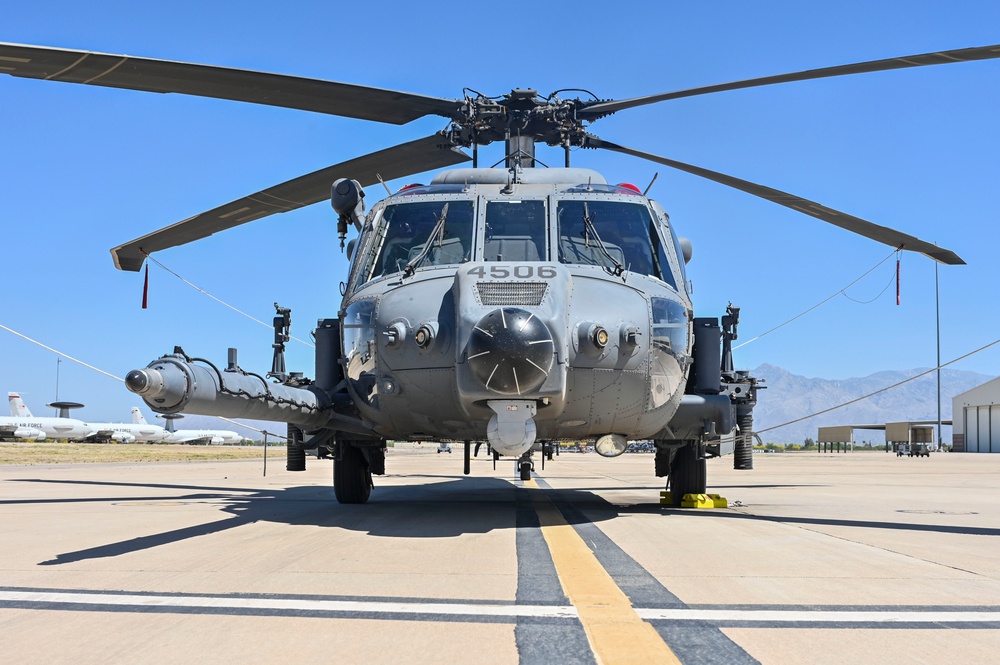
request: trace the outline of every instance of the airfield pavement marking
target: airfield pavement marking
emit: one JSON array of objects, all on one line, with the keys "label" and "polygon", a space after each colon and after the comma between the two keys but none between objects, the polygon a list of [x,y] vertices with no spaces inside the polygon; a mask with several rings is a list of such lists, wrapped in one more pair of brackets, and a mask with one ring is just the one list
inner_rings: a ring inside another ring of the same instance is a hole
[{"label": "airfield pavement marking", "polygon": [[[576,620],[583,617],[578,606],[421,601],[409,600],[364,600],[268,596],[185,594],[10,588],[0,588],[0,607],[30,609],[58,609],[80,611],[133,611],[137,608],[150,611],[226,614],[296,615],[301,613],[346,616],[369,616],[402,615],[440,621],[490,618],[499,621],[521,618]],[[993,609],[950,608],[906,609],[817,609],[813,608],[755,609],[719,607],[712,608],[631,608],[634,614],[647,621],[706,622],[718,625],[737,625],[772,628],[814,627],[853,628],[863,624],[868,627],[901,628],[932,625],[941,629],[960,627],[997,628],[1000,624],[1000,611]]]},{"label": "airfield pavement marking", "polygon": [[577,611],[598,663],[675,663],[679,665],[680,661],[653,626],[640,617],[631,603],[576,531],[546,496],[534,480],[524,481],[524,486],[532,491],[532,501],[539,518],[542,533],[549,548],[561,584],[566,595]]},{"label": "airfield pavement marking", "polygon": [[289,613],[302,612],[319,613],[432,615],[457,617],[486,616],[497,618],[514,618],[519,617],[569,619],[576,619],[578,614],[575,608],[566,606],[510,605],[467,603],[344,600],[270,597],[243,597],[219,595],[157,594],[36,590],[0,590],[0,608],[6,604],[30,606],[48,605],[63,606],[95,606],[105,611],[113,607],[174,609],[220,611],[256,610],[265,613]]},{"label": "airfield pavement marking", "polygon": [[[123,550],[68,540],[31,506],[50,506],[61,513],[87,507],[83,523],[115,520],[99,506],[144,505],[155,508],[167,501],[187,501],[188,491],[209,489],[208,480],[159,482],[161,472],[177,475],[177,464],[143,466],[151,475],[140,482],[89,481],[47,477],[49,467],[38,466],[30,483],[21,468],[0,469],[4,531],[11,540],[0,590],[0,623],[17,628],[0,634],[13,659],[43,660],[38,653],[53,653],[52,663],[72,658],[75,645],[34,641],[57,626],[88,627],[90,662],[106,662],[98,648],[137,649],[142,635],[122,637],[113,627],[130,622],[164,626],[221,626],[221,630],[250,633],[266,618],[276,619],[268,625],[306,625],[288,618],[327,619],[332,631],[364,632],[374,625],[400,626],[399,654],[434,630],[476,644],[485,629],[505,637],[513,632],[516,644],[503,643],[505,661],[526,663],[617,661],[597,655],[592,630],[566,584],[565,559],[550,545],[553,522],[573,529],[628,601],[621,608],[650,624],[679,661],[689,665],[744,662],[880,662],[877,659],[993,662],[1000,634],[1000,607],[996,600],[996,491],[1000,460],[939,457],[942,470],[917,469],[905,475],[884,457],[818,459],[802,455],[786,460],[763,460],[753,487],[737,482],[735,472],[719,481],[759,511],[672,512],[655,504],[634,504],[633,494],[615,493],[606,507],[599,491],[650,491],[631,469],[641,461],[628,459],[622,482],[598,487],[586,474],[590,459],[570,458],[557,488],[540,478],[524,483],[508,480],[516,492],[517,558],[505,560],[506,585],[494,593],[471,593],[463,585],[437,595],[426,586],[340,585],[334,576],[319,584],[288,583],[294,564],[249,561],[240,571],[259,572],[264,581],[247,592],[239,573],[184,571],[188,555],[157,547],[184,541],[172,539]],[[772,565],[797,566],[802,553],[784,547],[782,559],[744,571],[701,574],[669,570],[640,545],[664,537],[652,521],[673,512],[674,539],[689,537],[695,522],[710,537],[727,524],[741,528],[732,539],[738,556],[752,556],[760,535],[775,535],[775,525],[809,529],[806,553],[833,567],[813,577],[813,561],[775,577]],[[301,524],[327,538],[368,528],[354,519],[324,518],[318,503],[330,495],[324,486],[304,499],[317,502],[315,512],[297,495],[268,494],[257,501],[274,525],[254,538],[252,556]],[[811,509],[841,504],[831,488],[843,486],[844,496],[886,475],[821,476],[788,476],[788,465],[807,465],[805,473],[831,473],[830,464],[891,469],[882,512],[870,514],[871,507],[860,501],[852,512],[834,513]],[[155,493],[51,494],[38,483],[161,488]],[[374,508],[392,516],[411,498],[435,505],[452,498],[405,487]],[[227,476],[233,493],[251,492],[232,471],[245,463],[183,465],[183,472]],[[398,526],[365,537],[391,547],[414,532]],[[50,469],[86,473],[126,468],[111,465],[54,465]],[[473,650],[452,662],[500,662],[494,652]],[[118,555],[148,550],[151,563],[136,570]],[[77,556],[56,568],[38,566],[56,552]],[[450,519],[448,510],[425,509],[432,526]],[[806,488],[793,500],[776,501],[782,487]],[[929,472],[944,480],[933,497],[926,493]],[[861,566],[888,562],[889,571],[857,574]],[[965,571],[948,564],[955,555],[972,554]],[[509,597],[513,561],[517,563],[517,596]],[[925,583],[928,564],[948,568]],[[871,549],[890,545],[897,550],[875,559]],[[509,517],[488,524],[492,530],[512,526]],[[310,478],[327,483],[326,470],[318,467]],[[902,556],[910,560],[897,571],[891,565]],[[165,631],[158,644],[175,646]],[[631,516],[633,523],[613,521],[612,516]],[[716,633],[736,645],[727,651]],[[864,580],[878,583],[870,597]],[[589,494],[572,491],[586,481]],[[405,563],[405,574],[423,574]],[[931,548],[939,563],[925,561]],[[85,560],[105,557],[97,567]],[[902,521],[896,514],[917,515]]]}]

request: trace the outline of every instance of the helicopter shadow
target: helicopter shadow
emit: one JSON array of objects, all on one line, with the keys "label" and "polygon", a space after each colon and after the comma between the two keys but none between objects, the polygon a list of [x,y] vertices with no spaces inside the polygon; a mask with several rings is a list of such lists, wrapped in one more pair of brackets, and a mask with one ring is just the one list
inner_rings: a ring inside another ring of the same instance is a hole
[{"label": "helicopter shadow", "polygon": [[[450,477],[437,482],[376,488],[366,505],[337,504],[333,488],[322,486],[301,486],[285,488],[225,488],[204,486],[63,480],[24,480],[19,482],[33,482],[132,488],[137,490],[174,489],[180,491],[171,495],[144,493],[130,496],[119,494],[104,497],[30,500],[11,503],[62,504],[88,502],[100,504],[115,504],[141,501],[183,504],[193,502],[218,504],[221,519],[61,554],[38,565],[50,566],[120,556],[204,536],[209,536],[258,522],[348,530],[387,538],[450,538],[468,534],[481,534],[501,529],[515,529],[537,523],[529,490],[519,485],[497,478]],[[559,504],[600,509],[596,511],[567,511],[566,520],[571,524],[610,520],[618,514],[611,504],[589,490],[560,490]]]}]

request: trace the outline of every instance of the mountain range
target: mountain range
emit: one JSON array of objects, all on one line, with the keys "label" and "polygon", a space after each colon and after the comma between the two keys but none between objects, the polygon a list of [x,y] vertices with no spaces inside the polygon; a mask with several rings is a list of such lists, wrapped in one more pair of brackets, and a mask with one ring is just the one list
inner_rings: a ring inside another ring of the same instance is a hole
[{"label": "mountain range", "polygon": [[[816,440],[819,426],[855,424],[880,424],[894,422],[937,419],[937,374],[932,371],[921,377],[892,389],[824,414],[785,426],[783,424],[834,407],[927,372],[927,368],[893,371],[882,371],[863,377],[833,380],[800,376],[774,365],[764,364],[751,371],[752,376],[764,379],[766,388],[758,393],[758,403],[754,411],[754,429],[758,431],[775,428],[760,434],[763,441],[778,443],[801,443],[808,437]],[[941,369],[941,420],[951,420],[952,398],[996,377],[969,371]],[[883,432],[860,431],[855,434],[855,441],[884,442]],[[951,443],[950,426],[942,428],[942,439],[945,444]]]}]

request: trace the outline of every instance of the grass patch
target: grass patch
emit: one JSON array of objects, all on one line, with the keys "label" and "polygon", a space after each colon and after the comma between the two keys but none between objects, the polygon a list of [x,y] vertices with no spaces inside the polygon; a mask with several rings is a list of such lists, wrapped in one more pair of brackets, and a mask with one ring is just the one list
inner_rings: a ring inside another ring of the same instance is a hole
[{"label": "grass patch", "polygon": [[[149,462],[257,459],[264,457],[263,446],[226,446],[155,444],[89,444],[67,443],[0,443],[0,464],[32,465],[37,464],[68,463]],[[285,454],[284,446],[268,446],[268,457],[282,458]]]}]

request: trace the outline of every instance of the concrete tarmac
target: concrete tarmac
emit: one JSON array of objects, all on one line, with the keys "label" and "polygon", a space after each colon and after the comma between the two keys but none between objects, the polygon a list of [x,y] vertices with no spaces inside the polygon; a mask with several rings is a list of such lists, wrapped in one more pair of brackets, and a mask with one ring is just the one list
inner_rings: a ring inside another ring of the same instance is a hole
[{"label": "concrete tarmac", "polygon": [[476,459],[466,478],[459,446],[451,453],[392,452],[367,506],[340,506],[333,497],[330,460],[310,460],[307,472],[290,473],[273,457],[264,478],[260,461],[0,466],[0,653],[10,663],[449,663],[992,663],[1000,651],[1000,454],[941,454],[911,459],[878,452],[757,454],[753,471],[733,471],[731,458],[709,461],[709,487],[731,501],[728,509],[682,510],[661,507],[651,454],[628,454],[610,461],[591,454],[562,454],[527,482],[517,481],[513,462]]}]

